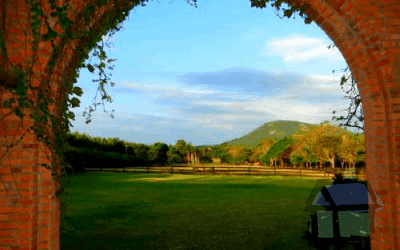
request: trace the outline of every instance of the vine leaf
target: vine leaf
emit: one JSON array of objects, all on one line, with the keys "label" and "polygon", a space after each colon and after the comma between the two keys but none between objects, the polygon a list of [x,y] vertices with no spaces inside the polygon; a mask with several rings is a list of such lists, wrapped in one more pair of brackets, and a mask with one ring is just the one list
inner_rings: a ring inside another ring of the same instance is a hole
[{"label": "vine leaf", "polygon": [[87,64],[87,69],[92,73],[93,73],[95,69],[91,64]]},{"label": "vine leaf", "polygon": [[72,89],[72,93],[76,94],[77,96],[81,96],[83,93],[82,89],[79,87],[75,87]]},{"label": "vine leaf", "polygon": [[67,114],[67,118],[70,119],[75,120],[75,114],[73,112],[69,111]]},{"label": "vine leaf", "polygon": [[69,104],[70,103],[72,107],[80,107],[80,100],[78,98],[74,97],[73,98],[69,100]]},{"label": "vine leaf", "polygon": [[20,118],[24,117],[23,116],[22,112],[20,108],[21,107],[17,107],[15,111],[16,115]]},{"label": "vine leaf", "polygon": [[15,98],[12,98],[8,100],[3,103],[3,106],[7,108],[12,107],[10,106],[14,103],[16,103]]}]

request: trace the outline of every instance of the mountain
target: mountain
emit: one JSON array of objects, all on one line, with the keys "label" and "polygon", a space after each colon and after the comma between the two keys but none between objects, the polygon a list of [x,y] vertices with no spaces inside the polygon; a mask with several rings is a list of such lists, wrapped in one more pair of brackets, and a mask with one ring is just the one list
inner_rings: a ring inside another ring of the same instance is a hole
[{"label": "mountain", "polygon": [[248,134],[242,137],[225,142],[222,144],[226,144],[230,146],[243,146],[249,149],[253,149],[262,141],[268,139],[277,139],[279,140],[284,138],[285,136],[288,137],[298,132],[302,131],[306,131],[311,128],[319,125],[315,124],[312,124],[295,121],[281,120],[273,121],[264,124]]}]

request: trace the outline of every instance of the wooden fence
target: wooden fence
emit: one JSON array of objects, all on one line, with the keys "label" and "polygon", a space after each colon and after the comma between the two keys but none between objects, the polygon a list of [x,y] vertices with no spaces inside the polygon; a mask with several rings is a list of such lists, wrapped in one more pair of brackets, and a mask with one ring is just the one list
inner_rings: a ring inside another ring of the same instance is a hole
[{"label": "wooden fence", "polygon": [[118,168],[85,168],[85,171],[110,172],[138,173],[169,174],[186,174],[209,175],[245,175],[268,176],[291,176],[306,177],[325,178],[332,179],[335,173],[342,173],[346,177],[357,177],[357,179],[365,180],[365,173],[359,173],[353,169],[346,169],[346,171],[337,168],[333,169],[322,169],[324,170],[316,169],[296,168],[290,167],[286,168],[270,167],[261,167],[239,166],[203,166],[195,165],[197,166],[183,165],[168,165],[166,166],[146,166],[140,167]]}]

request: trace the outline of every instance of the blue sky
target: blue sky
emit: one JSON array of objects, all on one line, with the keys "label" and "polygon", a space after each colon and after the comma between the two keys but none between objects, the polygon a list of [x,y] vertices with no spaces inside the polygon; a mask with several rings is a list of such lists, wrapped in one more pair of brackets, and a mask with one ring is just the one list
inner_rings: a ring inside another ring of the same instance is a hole
[{"label": "blue sky", "polygon": [[197,9],[181,0],[167,1],[151,1],[144,7],[138,7],[131,11],[129,18],[124,23],[124,29],[109,39],[114,44],[108,53],[108,57],[117,59],[113,73],[114,87],[105,87],[112,99],[112,103],[105,102],[105,110],[114,110],[114,119],[104,113],[101,105],[92,116],[92,123],[86,124],[82,114],[92,101],[96,93],[97,84],[91,82],[94,76],[85,69],[81,70],[77,85],[83,89],[84,93],[81,98],[81,106],[72,110],[77,116],[70,131],[78,131],[92,136],[115,137],[131,142],[152,144],[159,141],[169,144],[181,139],[196,145],[218,144],[245,135],[265,123],[276,120],[293,120],[308,123],[319,123],[332,118],[332,110],[340,111],[347,108],[348,103],[339,84],[341,75],[340,70],[346,68],[346,63],[338,49],[326,49],[333,41],[314,23],[306,26],[301,17],[280,19],[269,5],[266,9],[251,8],[249,0],[200,0]]}]

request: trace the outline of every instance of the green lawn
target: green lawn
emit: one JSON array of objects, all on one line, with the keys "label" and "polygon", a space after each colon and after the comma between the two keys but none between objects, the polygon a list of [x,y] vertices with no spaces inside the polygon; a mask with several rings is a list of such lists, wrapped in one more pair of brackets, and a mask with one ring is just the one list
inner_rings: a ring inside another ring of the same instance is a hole
[{"label": "green lawn", "polygon": [[302,237],[307,229],[308,214],[303,211],[307,199],[317,179],[292,177],[228,176],[170,175],[115,173],[84,173],[70,176],[69,180],[64,179],[66,193],[61,196],[64,213],[62,217],[61,250],[80,249],[84,250],[155,249],[228,249],[300,249],[304,250],[312,249]]}]

